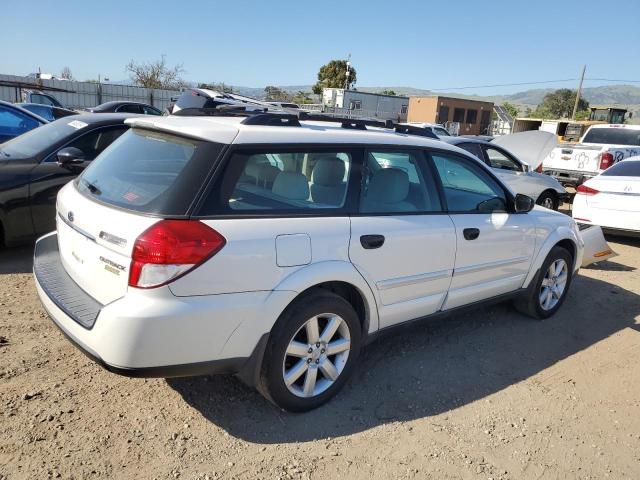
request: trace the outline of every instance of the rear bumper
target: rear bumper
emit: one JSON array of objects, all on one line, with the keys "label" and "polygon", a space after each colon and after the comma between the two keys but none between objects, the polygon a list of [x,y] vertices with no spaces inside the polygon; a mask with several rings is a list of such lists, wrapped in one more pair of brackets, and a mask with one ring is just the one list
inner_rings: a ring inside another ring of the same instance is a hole
[{"label": "rear bumper", "polygon": [[569,186],[576,187],[580,185],[591,178],[595,177],[595,174],[585,174],[584,172],[558,169],[543,169],[543,173],[554,177],[557,181],[563,185],[567,185]]},{"label": "rear bumper", "polygon": [[[263,303],[270,292],[254,292],[193,297],[175,297],[166,286],[151,290],[129,289],[125,296],[107,305],[101,305],[86,294],[70,277],[62,267],[58,250],[57,235],[53,233],[38,240],[34,255],[34,276],[37,292],[44,307],[52,321],[73,344],[89,357],[111,372],[134,377],[166,377],[221,373],[239,373],[253,355],[262,337],[272,326],[256,324],[251,330],[252,334],[243,336],[242,341],[228,342],[243,322],[255,322],[263,308]],[[234,349],[226,348],[228,343],[233,343]],[[88,311],[88,318],[94,317],[92,323],[86,321]]]}]

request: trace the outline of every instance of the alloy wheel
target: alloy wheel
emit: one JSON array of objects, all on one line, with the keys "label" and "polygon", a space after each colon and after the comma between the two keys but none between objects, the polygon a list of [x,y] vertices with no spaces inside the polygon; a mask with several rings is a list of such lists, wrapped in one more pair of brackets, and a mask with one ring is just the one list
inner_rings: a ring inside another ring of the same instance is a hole
[{"label": "alloy wheel", "polygon": [[336,314],[327,313],[314,316],[306,321],[294,335],[289,342],[285,354],[282,371],[284,382],[290,392],[299,397],[314,397],[328,389],[339,377],[347,362],[351,346],[349,327],[344,319]]},{"label": "alloy wheel", "polygon": [[539,300],[541,308],[547,311],[553,309],[559,302],[565,290],[568,278],[568,265],[564,259],[557,259],[551,263],[542,281],[539,294]]}]

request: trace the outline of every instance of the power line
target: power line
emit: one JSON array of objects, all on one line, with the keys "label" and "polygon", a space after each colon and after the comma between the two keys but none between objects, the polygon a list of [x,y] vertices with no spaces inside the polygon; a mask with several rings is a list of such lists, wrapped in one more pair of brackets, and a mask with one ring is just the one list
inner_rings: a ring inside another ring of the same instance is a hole
[{"label": "power line", "polygon": [[[468,89],[491,88],[496,87],[519,86],[534,85],[577,81],[579,78],[569,78],[567,79],[549,80],[545,81],[523,82],[502,84],[480,85],[459,87],[437,88],[429,88],[428,91],[439,91],[462,90]],[[617,79],[595,78],[585,78],[584,81],[603,81],[629,83],[640,83],[640,80],[625,80]]]}]

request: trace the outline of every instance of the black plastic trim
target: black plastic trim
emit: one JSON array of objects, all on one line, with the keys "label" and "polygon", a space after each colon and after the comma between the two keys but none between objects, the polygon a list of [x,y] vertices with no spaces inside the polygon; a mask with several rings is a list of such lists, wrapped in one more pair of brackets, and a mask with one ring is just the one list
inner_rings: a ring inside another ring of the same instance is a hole
[{"label": "black plastic trim", "polygon": [[91,329],[95,323],[103,306],[78,286],[68,274],[61,263],[58,247],[58,239],[57,234],[53,234],[37,241],[35,247],[33,272],[40,286],[51,301],[67,315],[77,323],[86,329]]}]

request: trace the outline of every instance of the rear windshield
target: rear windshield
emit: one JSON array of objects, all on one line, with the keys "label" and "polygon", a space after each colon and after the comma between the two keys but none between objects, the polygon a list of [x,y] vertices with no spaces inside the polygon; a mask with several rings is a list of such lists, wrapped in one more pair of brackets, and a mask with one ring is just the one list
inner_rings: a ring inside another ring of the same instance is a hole
[{"label": "rear windshield", "polygon": [[1,148],[4,154],[11,158],[28,158],[37,155],[58,143],[77,130],[88,126],[83,122],[75,122],[71,119],[65,118],[49,123],[21,135],[10,141],[3,144]]},{"label": "rear windshield", "polygon": [[78,179],[76,184],[79,191],[103,203],[134,211],[152,214],[169,215],[185,215],[222,150],[223,146],[219,144],[186,138],[165,133],[139,129],[130,129],[97,157]]},{"label": "rear windshield", "polygon": [[609,144],[618,145],[632,145],[636,146],[640,145],[640,130],[624,128],[593,128],[588,131],[583,140],[583,143]]},{"label": "rear windshield", "polygon": [[636,161],[622,161],[614,165],[606,170],[601,174],[604,176],[629,176],[640,177],[640,160]]}]

